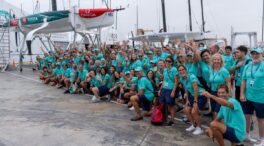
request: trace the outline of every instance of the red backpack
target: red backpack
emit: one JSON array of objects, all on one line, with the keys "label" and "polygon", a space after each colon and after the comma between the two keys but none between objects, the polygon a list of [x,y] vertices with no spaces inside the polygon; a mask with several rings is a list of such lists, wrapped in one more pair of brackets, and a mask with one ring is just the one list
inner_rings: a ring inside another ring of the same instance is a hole
[{"label": "red backpack", "polygon": [[154,106],[151,117],[151,123],[154,125],[159,126],[157,125],[162,125],[163,123],[163,119],[164,121],[163,116],[163,111],[164,107],[163,104],[158,104]]}]

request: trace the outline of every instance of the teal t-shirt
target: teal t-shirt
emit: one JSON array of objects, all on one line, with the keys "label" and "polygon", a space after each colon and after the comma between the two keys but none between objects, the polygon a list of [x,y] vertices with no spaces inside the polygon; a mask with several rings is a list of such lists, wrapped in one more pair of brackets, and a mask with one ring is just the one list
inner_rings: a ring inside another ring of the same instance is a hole
[{"label": "teal t-shirt", "polygon": [[239,141],[241,142],[245,139],[246,135],[246,122],[245,117],[242,110],[240,103],[234,98],[229,98],[228,101],[232,103],[234,108],[233,109],[222,105],[218,114],[218,119],[224,120],[224,122],[227,126],[232,128],[235,130],[235,134]]},{"label": "teal t-shirt", "polygon": [[71,69],[70,74],[70,82],[72,82],[76,80],[78,76],[77,75],[77,70]]},{"label": "teal t-shirt", "polygon": [[[251,62],[249,57],[248,60],[246,56],[244,63],[240,68],[235,71],[235,86],[241,86],[243,72],[246,65],[250,62]],[[236,66],[238,63],[238,61],[236,61],[232,67],[232,68]]]},{"label": "teal t-shirt", "polygon": [[206,63],[205,61],[201,61],[200,60],[199,65],[201,69],[201,74],[204,80],[208,83],[209,83],[210,69],[211,68],[209,63]]},{"label": "teal t-shirt", "polygon": [[243,80],[247,81],[246,82],[245,97],[246,95],[247,100],[248,100],[259,103],[264,103],[264,93],[263,95],[264,87],[264,61],[260,62],[262,63],[257,64],[253,64],[252,62],[248,64],[245,68],[243,72]]},{"label": "teal t-shirt", "polygon": [[137,67],[142,67],[142,62],[139,60],[137,60],[133,62],[130,67],[130,71],[132,68],[133,70]]},{"label": "teal t-shirt", "polygon": [[74,57],[73,60],[73,62],[77,65],[79,65],[81,59],[78,55],[78,57]]},{"label": "teal t-shirt", "polygon": [[96,60],[101,60],[103,58],[103,54],[102,53],[98,53],[96,57]]},{"label": "teal t-shirt", "polygon": [[99,81],[94,77],[91,77],[89,82],[92,86],[96,87],[100,87],[101,85]]},{"label": "teal t-shirt", "polygon": [[53,71],[53,75],[55,76],[59,76],[62,75],[62,72],[60,68],[55,68]]},{"label": "teal t-shirt", "polygon": [[123,72],[131,71],[130,70],[130,61],[128,60],[124,60],[122,63],[123,68]]},{"label": "teal t-shirt", "polygon": [[39,64],[38,69],[41,70],[42,70],[45,65],[45,63],[44,59],[40,59],[39,62]]},{"label": "teal t-shirt", "polygon": [[64,76],[69,78],[70,77],[71,69],[69,68],[65,69],[64,68],[62,72]]},{"label": "teal t-shirt", "polygon": [[144,90],[144,94],[149,101],[153,101],[154,97],[154,93],[153,93],[154,91],[153,87],[150,81],[145,77],[141,77],[138,81],[138,90]]},{"label": "teal t-shirt", "polygon": [[230,70],[232,67],[235,61],[234,60],[232,54],[228,55],[223,55],[224,63],[225,66],[224,67],[228,70]]},{"label": "teal t-shirt", "polygon": [[166,89],[173,89],[175,81],[174,79],[176,78],[174,77],[178,75],[178,72],[176,68],[175,67],[171,67],[168,71],[168,68],[165,68],[163,72],[164,79],[163,82],[163,88]]},{"label": "teal t-shirt", "polygon": [[78,71],[78,77],[79,77],[81,81],[85,81],[86,77],[88,71],[83,69],[82,71]]},{"label": "teal t-shirt", "polygon": [[193,74],[197,76],[198,70],[198,64],[196,63],[185,63],[185,66],[188,72],[189,73]]},{"label": "teal t-shirt", "polygon": [[225,84],[226,83],[226,79],[229,78],[230,78],[230,76],[229,71],[225,68],[223,67],[221,68],[217,71],[218,72],[214,71],[211,67],[210,70],[210,75],[209,79],[210,85],[212,91],[216,91],[217,87],[222,84]]},{"label": "teal t-shirt", "polygon": [[180,76],[180,81],[188,92],[193,96],[194,96],[194,90],[192,85],[193,83],[197,83],[198,87],[198,95],[200,95],[202,90],[204,90],[201,86],[201,85],[198,79],[195,75],[191,74],[188,74],[186,79],[184,79],[181,77]]}]

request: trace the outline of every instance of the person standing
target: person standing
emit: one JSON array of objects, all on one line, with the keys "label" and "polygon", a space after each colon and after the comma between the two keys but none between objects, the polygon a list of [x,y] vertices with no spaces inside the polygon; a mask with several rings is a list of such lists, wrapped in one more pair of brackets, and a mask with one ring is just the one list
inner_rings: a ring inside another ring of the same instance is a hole
[{"label": "person standing", "polygon": [[236,50],[236,55],[237,59],[238,59],[230,70],[229,69],[230,74],[235,74],[235,97],[239,102],[240,100],[240,87],[241,85],[243,72],[244,68],[250,61],[246,56],[248,51],[247,47],[243,46],[239,46]]},{"label": "person standing", "polygon": [[253,48],[251,52],[252,58],[252,62],[247,65],[244,70],[242,78],[241,90],[240,94],[241,94],[240,98],[246,119],[247,131],[247,137],[250,141],[250,134],[251,118],[255,110],[258,123],[259,131],[259,135],[260,139],[259,143],[254,145],[255,146],[263,146],[264,144],[264,93],[263,95],[264,87],[264,62],[262,56],[263,50],[260,48]]},{"label": "person standing", "polygon": [[[163,72],[164,79],[161,86],[160,95],[160,100],[159,98],[160,103],[168,106],[168,111],[169,111],[171,115],[171,119],[169,123],[167,124],[170,126],[174,124],[175,110],[175,99],[176,95],[175,95],[178,83],[178,73],[177,69],[173,66],[173,58],[170,56],[165,59],[166,67]],[[166,114],[165,116],[167,116]],[[165,119],[167,119],[166,117]]]}]

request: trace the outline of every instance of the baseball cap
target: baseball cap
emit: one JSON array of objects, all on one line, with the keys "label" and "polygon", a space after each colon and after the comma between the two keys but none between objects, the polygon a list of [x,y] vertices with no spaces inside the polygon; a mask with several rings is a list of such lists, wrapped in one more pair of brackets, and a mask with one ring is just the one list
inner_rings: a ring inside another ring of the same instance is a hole
[{"label": "baseball cap", "polygon": [[255,52],[259,54],[263,53],[263,49],[258,47],[259,48],[253,48],[251,51],[251,53]]},{"label": "baseball cap", "polygon": [[142,71],[142,67],[137,67],[136,66],[135,71]]}]

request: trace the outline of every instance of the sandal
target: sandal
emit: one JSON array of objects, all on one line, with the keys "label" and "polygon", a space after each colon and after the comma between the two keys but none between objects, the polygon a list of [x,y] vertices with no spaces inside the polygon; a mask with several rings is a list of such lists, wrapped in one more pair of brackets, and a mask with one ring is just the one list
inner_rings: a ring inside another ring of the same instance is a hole
[{"label": "sandal", "polygon": [[133,121],[136,121],[143,120],[143,119],[142,115],[141,117],[134,117],[129,120]]}]

